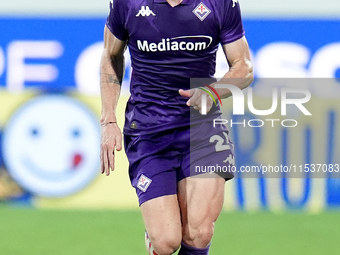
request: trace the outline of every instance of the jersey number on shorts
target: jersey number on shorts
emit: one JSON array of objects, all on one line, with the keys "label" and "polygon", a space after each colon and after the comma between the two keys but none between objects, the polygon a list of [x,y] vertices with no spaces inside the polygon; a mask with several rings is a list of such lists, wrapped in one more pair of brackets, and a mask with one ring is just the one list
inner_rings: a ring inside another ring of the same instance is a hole
[{"label": "jersey number on shorts", "polygon": [[225,132],[223,132],[225,139],[219,135],[215,135],[210,138],[209,142],[212,143],[216,141],[217,141],[215,147],[216,152],[224,151],[227,150],[231,150],[232,148],[231,149],[232,143],[231,145],[230,141],[228,137],[228,134]]}]

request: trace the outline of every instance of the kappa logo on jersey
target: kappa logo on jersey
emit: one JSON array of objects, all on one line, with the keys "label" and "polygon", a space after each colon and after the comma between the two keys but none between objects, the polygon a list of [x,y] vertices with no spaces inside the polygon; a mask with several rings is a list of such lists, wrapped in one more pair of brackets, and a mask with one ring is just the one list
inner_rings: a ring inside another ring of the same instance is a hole
[{"label": "kappa logo on jersey", "polygon": [[202,22],[211,12],[211,10],[207,7],[201,2],[193,11],[193,12]]},{"label": "kappa logo on jersey", "polygon": [[228,161],[229,164],[234,166],[235,164],[235,159],[233,155],[231,154],[229,154],[228,158],[222,162],[227,163]]},{"label": "kappa logo on jersey", "polygon": [[141,8],[136,16],[136,17],[143,16],[143,17],[152,15],[155,16],[156,16],[153,12],[148,6],[141,6]]},{"label": "kappa logo on jersey", "polygon": [[233,7],[234,8],[236,4],[237,2],[238,4],[238,0],[232,0],[233,4],[232,8]]},{"label": "kappa logo on jersey", "polygon": [[148,178],[142,174],[138,181],[137,188],[139,188],[141,191],[146,192],[146,191],[150,185],[152,181],[152,180]]}]

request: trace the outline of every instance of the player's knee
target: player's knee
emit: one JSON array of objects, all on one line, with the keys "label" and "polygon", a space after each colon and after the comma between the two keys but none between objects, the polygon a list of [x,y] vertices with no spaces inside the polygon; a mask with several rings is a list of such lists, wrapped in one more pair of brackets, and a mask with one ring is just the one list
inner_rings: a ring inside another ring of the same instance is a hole
[{"label": "player's knee", "polygon": [[204,248],[208,246],[211,241],[213,235],[214,229],[214,223],[212,222],[213,223],[208,223],[197,225],[192,225],[188,224],[184,229],[183,237],[183,241],[189,245],[199,248]]},{"label": "player's knee", "polygon": [[151,237],[151,242],[154,249],[159,255],[168,255],[172,254],[179,249],[181,242],[181,235],[177,235],[173,234],[164,233],[156,237]]}]

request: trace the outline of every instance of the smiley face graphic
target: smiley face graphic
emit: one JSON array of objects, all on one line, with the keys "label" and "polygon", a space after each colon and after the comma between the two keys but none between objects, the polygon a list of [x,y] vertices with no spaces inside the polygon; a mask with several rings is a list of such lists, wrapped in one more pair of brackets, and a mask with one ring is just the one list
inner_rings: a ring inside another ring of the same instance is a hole
[{"label": "smiley face graphic", "polygon": [[6,167],[11,176],[24,188],[28,191],[40,196],[49,197],[60,197],[72,194],[82,189],[92,182],[98,174],[99,168],[99,154],[100,128],[96,116],[82,103],[72,98],[65,95],[44,95],[35,98],[24,104],[12,115],[3,132],[3,159]]}]

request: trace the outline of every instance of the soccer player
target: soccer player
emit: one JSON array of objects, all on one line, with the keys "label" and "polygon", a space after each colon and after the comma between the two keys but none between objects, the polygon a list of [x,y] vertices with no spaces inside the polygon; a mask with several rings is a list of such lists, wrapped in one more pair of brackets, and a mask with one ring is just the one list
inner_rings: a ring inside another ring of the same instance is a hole
[{"label": "soccer player", "polygon": [[[179,255],[208,255],[215,223],[223,207],[225,181],[233,177],[229,174],[212,174],[217,178],[199,178],[210,174],[197,173],[198,178],[192,176],[192,165],[201,165],[219,162],[229,165],[233,165],[233,152],[231,144],[223,127],[213,128],[211,120],[218,117],[220,113],[218,105],[214,105],[211,98],[207,97],[207,116],[202,115],[202,95],[208,92],[226,98],[232,94],[228,89],[215,89],[213,82],[203,89],[196,88],[190,89],[190,77],[214,77],[216,52],[221,43],[230,68],[222,78],[241,78],[234,84],[242,89],[250,85],[253,78],[249,49],[244,33],[238,0],[113,0],[110,4],[110,11],[104,31],[104,48],[101,61],[102,134],[101,141],[101,171],[107,175],[114,169],[114,152],[122,149],[122,135],[116,119],[116,108],[124,71],[124,50],[129,47],[133,69],[130,87],[131,95],[126,107],[124,134],[125,149],[129,162],[129,174],[132,185],[136,190],[146,230],[147,249],[149,254],[168,255],[179,249]],[[190,139],[192,134],[199,134],[194,142]]]}]

